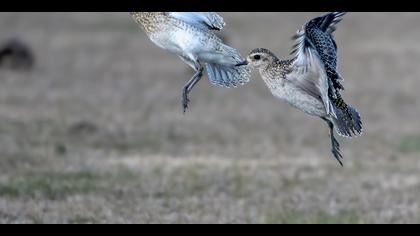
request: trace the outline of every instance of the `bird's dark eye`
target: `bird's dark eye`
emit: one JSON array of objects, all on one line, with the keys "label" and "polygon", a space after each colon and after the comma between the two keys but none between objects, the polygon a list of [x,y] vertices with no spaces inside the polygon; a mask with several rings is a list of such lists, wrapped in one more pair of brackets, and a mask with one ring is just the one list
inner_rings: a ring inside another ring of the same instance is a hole
[{"label": "bird's dark eye", "polygon": [[261,59],[260,55],[255,55],[254,58],[256,60],[260,60]]}]

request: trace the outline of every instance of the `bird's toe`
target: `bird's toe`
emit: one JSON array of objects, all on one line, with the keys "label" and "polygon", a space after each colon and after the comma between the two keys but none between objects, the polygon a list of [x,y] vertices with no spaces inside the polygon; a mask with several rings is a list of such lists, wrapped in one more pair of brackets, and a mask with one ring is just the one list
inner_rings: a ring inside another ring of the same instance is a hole
[{"label": "bird's toe", "polygon": [[185,94],[184,93],[182,100],[182,105],[184,114],[187,110],[189,106],[190,105],[188,105],[190,101],[187,95]]}]

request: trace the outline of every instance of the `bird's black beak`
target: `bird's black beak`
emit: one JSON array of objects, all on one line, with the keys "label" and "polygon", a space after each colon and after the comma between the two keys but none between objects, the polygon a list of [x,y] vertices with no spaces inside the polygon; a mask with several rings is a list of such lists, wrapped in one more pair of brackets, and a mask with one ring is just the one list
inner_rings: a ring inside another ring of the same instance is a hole
[{"label": "bird's black beak", "polygon": [[239,63],[234,66],[239,66],[248,65],[248,61],[246,60],[244,61]]}]

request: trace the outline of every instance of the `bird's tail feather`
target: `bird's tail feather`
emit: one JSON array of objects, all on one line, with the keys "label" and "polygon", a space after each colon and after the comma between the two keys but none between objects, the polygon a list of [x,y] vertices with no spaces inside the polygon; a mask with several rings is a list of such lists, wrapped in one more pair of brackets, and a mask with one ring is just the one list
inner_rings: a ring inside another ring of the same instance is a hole
[{"label": "bird's tail feather", "polygon": [[336,115],[336,119],[334,116],[332,119],[335,128],[338,134],[345,137],[354,137],[362,135],[363,130],[362,123],[360,116],[356,109],[350,106],[346,105],[346,109],[341,109],[334,106],[334,110]]},{"label": "bird's tail feather", "polygon": [[250,70],[247,66],[237,67],[233,66],[233,67],[222,66],[222,65],[206,63],[206,67],[208,75],[210,82],[214,85],[228,87],[228,88],[232,87],[236,87],[239,85],[243,85],[249,81],[251,75]]}]

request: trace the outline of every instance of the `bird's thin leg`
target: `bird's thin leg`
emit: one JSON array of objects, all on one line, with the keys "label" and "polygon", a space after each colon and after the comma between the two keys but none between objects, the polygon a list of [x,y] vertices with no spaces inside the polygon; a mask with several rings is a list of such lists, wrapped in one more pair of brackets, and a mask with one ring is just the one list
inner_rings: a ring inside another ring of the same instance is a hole
[{"label": "bird's thin leg", "polygon": [[204,67],[203,69],[203,67],[199,67],[201,68],[197,71],[199,72],[196,79],[192,81],[192,82],[188,87],[188,93],[191,92],[191,91],[200,80],[201,80]]},{"label": "bird's thin leg", "polygon": [[200,65],[199,69],[197,71],[187,84],[184,86],[183,91],[182,101],[183,109],[184,114],[188,108],[188,104],[190,101],[188,97],[188,95],[197,83],[201,80],[202,76],[202,73],[204,68]]},{"label": "bird's thin leg", "polygon": [[324,120],[328,123],[330,134],[331,150],[334,156],[342,167],[343,165],[343,164],[341,160],[343,158],[340,152],[340,145],[339,143],[334,136],[334,124],[329,120],[325,118],[321,118]]}]

